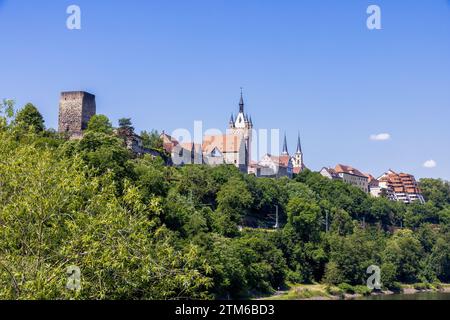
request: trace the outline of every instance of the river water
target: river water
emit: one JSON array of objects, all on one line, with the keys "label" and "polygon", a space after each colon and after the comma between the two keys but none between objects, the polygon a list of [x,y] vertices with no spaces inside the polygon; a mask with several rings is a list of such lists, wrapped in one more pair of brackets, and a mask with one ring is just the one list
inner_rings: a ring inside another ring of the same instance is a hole
[{"label": "river water", "polygon": [[432,292],[424,292],[426,293],[406,294],[383,295],[364,297],[360,298],[360,300],[450,300],[450,293]]}]

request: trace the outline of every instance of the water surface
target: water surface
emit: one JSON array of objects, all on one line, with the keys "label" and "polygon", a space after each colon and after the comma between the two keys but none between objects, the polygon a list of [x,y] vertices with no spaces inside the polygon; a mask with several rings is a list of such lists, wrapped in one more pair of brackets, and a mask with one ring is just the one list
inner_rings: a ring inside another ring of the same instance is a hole
[{"label": "water surface", "polygon": [[426,293],[406,294],[383,295],[381,295],[365,297],[359,298],[362,300],[450,300],[450,293],[434,292],[424,292]]}]

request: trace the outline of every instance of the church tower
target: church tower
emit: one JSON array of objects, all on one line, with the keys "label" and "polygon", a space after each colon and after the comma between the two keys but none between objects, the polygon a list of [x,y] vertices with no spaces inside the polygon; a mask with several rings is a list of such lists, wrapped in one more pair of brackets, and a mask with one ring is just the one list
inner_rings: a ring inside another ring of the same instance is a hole
[{"label": "church tower", "polygon": [[245,141],[245,151],[246,149],[245,159],[246,165],[250,165],[251,161],[251,157],[252,151],[251,152],[252,138],[252,133],[253,125],[252,120],[245,112],[245,107],[242,89],[241,87],[241,93],[239,105],[239,112],[235,118],[232,114],[229,125],[229,131],[234,135],[238,135],[242,137]]},{"label": "church tower", "polygon": [[300,134],[299,133],[298,140],[297,148],[296,152],[292,158],[293,168],[298,170],[294,170],[300,172],[305,168],[304,163]]}]

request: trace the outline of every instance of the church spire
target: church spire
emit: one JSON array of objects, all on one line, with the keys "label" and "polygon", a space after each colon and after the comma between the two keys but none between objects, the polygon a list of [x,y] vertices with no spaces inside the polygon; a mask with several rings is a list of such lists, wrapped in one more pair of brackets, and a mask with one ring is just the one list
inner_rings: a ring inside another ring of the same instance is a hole
[{"label": "church spire", "polygon": [[282,155],[287,155],[289,154],[288,150],[287,141],[286,133],[284,136],[284,141]]},{"label": "church spire", "polygon": [[297,150],[296,152],[297,154],[301,154],[302,152],[301,137],[299,132],[298,139]]},{"label": "church spire", "polygon": [[241,94],[239,106],[240,108],[240,113],[243,113],[244,111],[244,104],[243,93],[243,89],[241,86]]}]

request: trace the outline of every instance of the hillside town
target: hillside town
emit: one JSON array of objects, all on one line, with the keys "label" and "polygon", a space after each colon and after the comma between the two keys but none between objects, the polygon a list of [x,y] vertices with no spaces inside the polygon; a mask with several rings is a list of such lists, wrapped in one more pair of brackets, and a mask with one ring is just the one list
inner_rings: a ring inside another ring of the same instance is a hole
[{"label": "hillside town", "polygon": [[[284,136],[282,152],[278,155],[266,154],[258,161],[252,160],[252,141],[254,133],[254,124],[251,116],[245,113],[245,104],[243,94],[241,89],[238,113],[236,115],[232,114],[225,134],[221,135],[204,135],[201,144],[190,141],[180,141],[165,132],[160,135],[163,145],[164,152],[171,156],[166,165],[181,166],[189,164],[214,166],[228,164],[236,166],[241,172],[259,177],[277,178],[286,177],[290,179],[299,174],[307,168],[304,162],[304,155],[300,135],[298,136],[296,152],[292,155],[288,152],[288,144],[286,135]],[[349,165],[338,164],[333,168],[321,168],[320,175],[332,180],[339,180],[358,188],[374,197],[384,197],[390,200],[409,204],[415,202],[426,203],[414,175],[406,173],[398,173],[391,169],[376,178],[371,174],[363,172]],[[61,93],[59,109],[58,131],[72,139],[78,139],[82,138],[90,120],[96,113],[95,95],[86,92],[78,91]],[[156,150],[148,149],[143,146],[142,138],[131,128],[119,129],[116,133],[123,138],[128,148],[137,155],[148,154],[155,157],[163,156]]]}]

